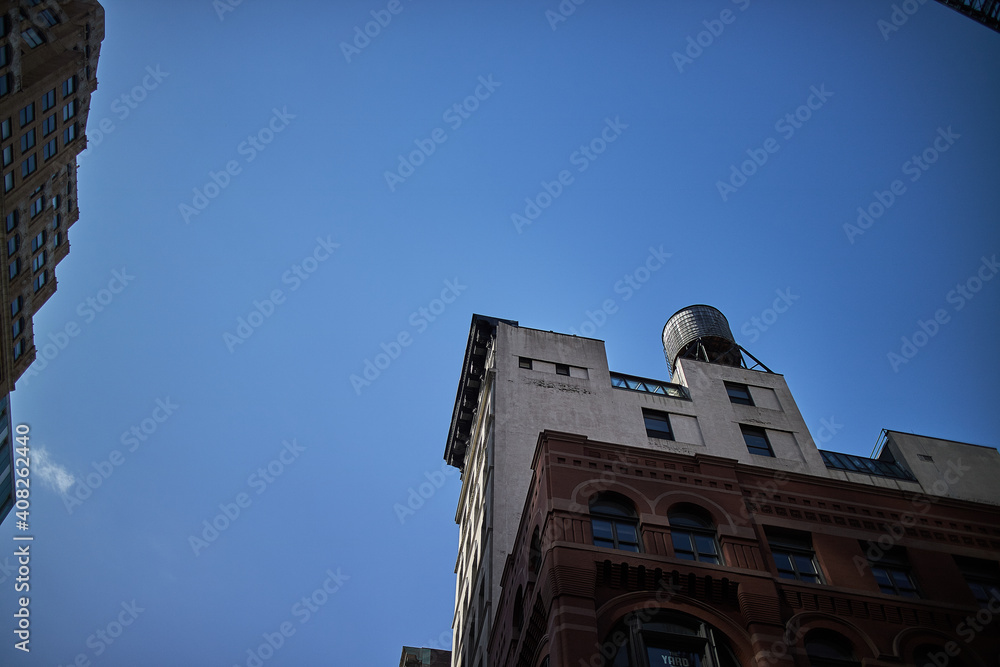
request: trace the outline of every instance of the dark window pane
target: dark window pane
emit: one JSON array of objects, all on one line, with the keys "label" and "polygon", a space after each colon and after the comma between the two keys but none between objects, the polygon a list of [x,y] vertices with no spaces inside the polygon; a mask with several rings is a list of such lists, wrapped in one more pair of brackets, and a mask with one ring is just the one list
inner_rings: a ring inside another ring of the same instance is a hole
[{"label": "dark window pane", "polygon": [[695,541],[699,554],[708,554],[713,555],[717,553],[716,545],[713,537],[705,535],[695,535]]},{"label": "dark window pane", "polygon": [[613,540],[614,536],[611,522],[606,520],[594,518],[592,521],[593,531],[595,539],[602,539]]},{"label": "dark window pane", "polygon": [[636,528],[634,525],[618,522],[616,524],[618,541],[624,542],[637,543],[638,541]]},{"label": "dark window pane", "polygon": [[816,571],[814,565],[813,560],[809,557],[801,555],[795,555],[794,558],[796,567],[799,572],[804,574],[806,573],[815,574]]},{"label": "dark window pane", "polygon": [[693,552],[690,534],[683,532],[672,532],[671,535],[672,541],[675,551],[680,552]]}]

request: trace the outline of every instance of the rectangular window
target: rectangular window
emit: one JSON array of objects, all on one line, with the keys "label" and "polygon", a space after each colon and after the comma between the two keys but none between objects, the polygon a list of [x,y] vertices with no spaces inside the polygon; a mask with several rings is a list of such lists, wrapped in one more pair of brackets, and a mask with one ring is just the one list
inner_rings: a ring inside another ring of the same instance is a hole
[{"label": "rectangular window", "polygon": [[962,573],[973,595],[982,608],[987,608],[994,598],[1000,603],[1000,567],[996,561],[987,560],[968,557],[953,556]]},{"label": "rectangular window", "polygon": [[60,244],[62,240],[62,238],[61,234],[57,232],[58,233],[54,233],[53,238],[53,246],[57,248]]},{"label": "rectangular window", "polygon": [[14,346],[14,359],[17,360],[23,354],[24,346],[23,339],[17,341]]},{"label": "rectangular window", "polygon": [[43,270],[42,272],[37,275],[33,282],[33,288],[35,292],[39,291],[46,283],[47,279],[47,270]]},{"label": "rectangular window", "polygon": [[63,133],[64,145],[68,144],[77,138],[77,124],[73,122],[73,124],[65,128]]},{"label": "rectangular window", "polygon": [[725,382],[725,386],[731,403],[754,406],[754,404],[747,385],[735,383]]},{"label": "rectangular window", "polygon": [[32,49],[43,43],[43,37],[32,27],[20,33],[23,39]]},{"label": "rectangular window", "polygon": [[15,235],[8,239],[8,257],[13,256],[18,251],[19,247],[19,235]]},{"label": "rectangular window", "polygon": [[43,159],[47,161],[56,154],[57,150],[57,139],[52,139],[44,145],[43,150]]},{"label": "rectangular window", "polygon": [[52,197],[51,202],[51,206],[54,210],[59,208],[59,206],[60,200],[59,195],[56,195]]},{"label": "rectangular window", "polygon": [[58,19],[49,9],[44,9],[39,12],[38,16],[50,27],[51,27],[59,23]]},{"label": "rectangular window", "polygon": [[76,112],[76,100],[72,100],[65,105],[62,110],[62,117],[64,122],[75,116]]},{"label": "rectangular window", "polygon": [[44,119],[42,128],[43,136],[50,134],[55,131],[57,125],[56,116],[54,113]]},{"label": "rectangular window", "polygon": [[764,456],[775,457],[771,447],[765,430],[757,427],[741,424],[740,428],[749,452],[753,454]]},{"label": "rectangular window", "polygon": [[14,176],[13,172],[9,172],[4,175],[4,191],[8,192],[14,188]]},{"label": "rectangular window", "polygon": [[55,89],[53,89],[43,95],[42,102],[42,110],[43,112],[55,106],[56,102],[56,93]]},{"label": "rectangular window", "polygon": [[37,234],[32,241],[31,252],[33,253],[43,247],[45,242],[45,234],[44,230]]},{"label": "rectangular window", "polygon": [[36,143],[36,137],[35,130],[32,128],[22,136],[20,140],[21,152],[23,153],[34,147]]},{"label": "rectangular window", "polygon": [[9,264],[9,279],[12,280],[17,276],[20,270],[20,258],[15,258],[14,261]]},{"label": "rectangular window", "polygon": [[17,210],[14,210],[7,215],[5,220],[6,224],[6,232],[10,232],[17,226],[19,219],[19,215]]},{"label": "rectangular window", "polygon": [[11,303],[11,316],[13,317],[17,315],[20,311],[23,305],[23,297],[19,295]]},{"label": "rectangular window", "polygon": [[532,359],[524,357],[519,357],[519,368],[526,369],[532,369]]},{"label": "rectangular window", "polygon": [[881,553],[880,557],[874,560],[869,556],[872,573],[882,593],[892,595],[919,598],[920,596],[912,574],[905,548],[901,547],[893,547],[888,550],[884,550],[876,543],[872,543],[861,541],[861,545],[866,554]]},{"label": "rectangular window", "polygon": [[[0,96],[5,96],[10,92],[11,88],[11,76],[9,73],[5,73],[0,76]],[[0,53],[5,53],[6,47],[0,47]]]},{"label": "rectangular window", "polygon": [[31,217],[33,218],[44,210],[44,197],[39,197],[33,201],[31,207]]},{"label": "rectangular window", "polygon": [[3,164],[4,167],[8,166],[12,163],[13,159],[13,145],[9,145],[4,147],[2,152]]},{"label": "rectangular window", "polygon": [[72,76],[62,83],[62,95],[64,98],[74,93],[76,89],[75,80],[76,76]]},{"label": "rectangular window", "polygon": [[59,228],[61,223],[61,214],[57,213],[54,218],[53,220],[52,229],[55,229],[54,230]]},{"label": "rectangular window", "polygon": [[46,251],[43,250],[42,252],[35,256],[32,262],[32,272],[36,273],[44,267],[46,259]]},{"label": "rectangular window", "polygon": [[8,118],[0,122],[0,140],[5,140],[11,137],[12,133],[12,127],[11,120],[12,119]]},{"label": "rectangular window", "polygon": [[12,325],[12,339],[16,339],[23,331],[24,325],[24,318],[22,317],[14,321]]},{"label": "rectangular window", "polygon": [[674,440],[668,414],[667,413],[643,408],[642,410],[647,436],[657,438],[670,440]]},{"label": "rectangular window", "polygon": [[810,533],[765,528],[765,532],[779,576],[783,578],[813,583],[824,583],[816,562],[811,540]]},{"label": "rectangular window", "polygon": [[0,47],[0,67],[6,67],[9,63],[9,48],[6,44],[1,46]]},{"label": "rectangular window", "polygon": [[34,121],[34,103],[30,103],[19,111],[20,128]]},{"label": "rectangular window", "polygon": [[559,375],[570,376],[570,369],[568,365],[562,364],[555,364],[556,369],[556,373]]},{"label": "rectangular window", "polygon": [[25,178],[31,174],[35,171],[37,167],[36,160],[36,155],[32,153],[27,159],[22,162],[22,178]]}]

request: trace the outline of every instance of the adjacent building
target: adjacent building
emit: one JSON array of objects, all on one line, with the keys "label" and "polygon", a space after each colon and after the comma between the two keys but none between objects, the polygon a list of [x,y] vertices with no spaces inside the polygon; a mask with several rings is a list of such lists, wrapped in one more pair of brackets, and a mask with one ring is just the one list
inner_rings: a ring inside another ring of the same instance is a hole
[{"label": "adjacent building", "polygon": [[1000,488],[1000,455],[995,449],[885,430],[876,457],[869,458],[818,449],[784,380],[736,343],[723,314],[708,306],[691,306],[669,318],[662,335],[671,381],[639,377],[610,371],[602,341],[520,327],[515,321],[473,316],[444,459],[463,471],[456,520],[460,526],[452,663],[454,667],[578,665],[648,666],[821,665],[995,665],[1000,654]]},{"label": "adjacent building", "polygon": [[0,0],[0,179],[0,219],[3,223],[7,278],[0,278],[0,389],[8,436],[0,440],[0,522],[9,512],[12,504],[9,393],[36,357],[32,321],[33,315],[57,289],[55,267],[69,252],[68,230],[79,218],[76,190],[76,155],[86,147],[85,131],[91,96],[97,85],[96,72],[104,29],[104,9],[96,0],[20,0]]}]

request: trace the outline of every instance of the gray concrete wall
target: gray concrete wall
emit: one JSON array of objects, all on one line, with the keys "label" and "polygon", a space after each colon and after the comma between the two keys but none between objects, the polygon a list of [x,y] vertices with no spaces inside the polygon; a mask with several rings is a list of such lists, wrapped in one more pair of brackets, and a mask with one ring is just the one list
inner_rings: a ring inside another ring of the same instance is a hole
[{"label": "gray concrete wall", "polygon": [[890,456],[913,473],[926,494],[1000,505],[1000,452],[993,448],[947,440],[892,431],[887,431],[887,439],[880,458]]}]

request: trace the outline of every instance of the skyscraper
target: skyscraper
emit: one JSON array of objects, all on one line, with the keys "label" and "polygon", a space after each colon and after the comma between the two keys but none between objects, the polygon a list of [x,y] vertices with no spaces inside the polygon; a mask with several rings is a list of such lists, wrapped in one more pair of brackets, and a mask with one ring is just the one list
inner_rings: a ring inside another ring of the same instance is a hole
[{"label": "skyscraper", "polygon": [[995,635],[983,630],[1000,610],[1000,495],[992,481],[1000,472],[1000,456],[995,449],[888,431],[876,459],[818,450],[784,379],[736,344],[724,315],[712,307],[694,306],[680,310],[665,325],[662,338],[672,382],[611,372],[602,341],[524,328],[512,321],[473,316],[444,459],[464,472],[457,516],[460,527],[452,664],[456,667],[498,665],[796,665],[905,664],[975,664],[1000,650]]},{"label": "skyscraper", "polygon": [[[0,216],[4,221],[4,237],[8,267],[7,278],[0,280],[3,305],[0,320],[0,402],[9,407],[9,393],[36,357],[32,321],[33,315],[57,289],[55,266],[69,253],[68,230],[79,218],[76,191],[76,155],[86,147],[85,131],[104,32],[104,8],[95,0],[73,0],[53,2],[3,0],[0,4],[0,138],[3,183],[0,194]],[[12,505],[10,410],[3,410],[7,435],[0,443],[0,519],[8,514]]]}]

